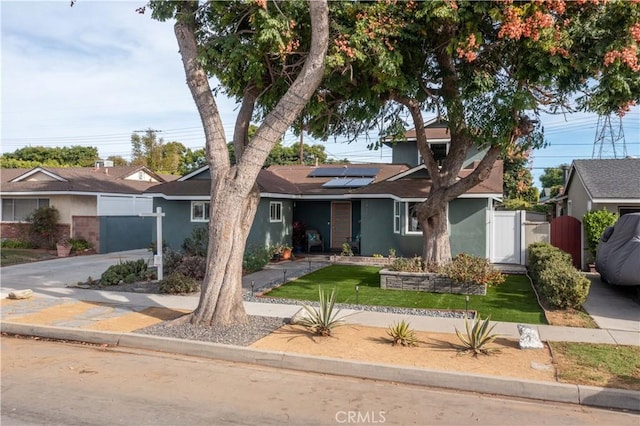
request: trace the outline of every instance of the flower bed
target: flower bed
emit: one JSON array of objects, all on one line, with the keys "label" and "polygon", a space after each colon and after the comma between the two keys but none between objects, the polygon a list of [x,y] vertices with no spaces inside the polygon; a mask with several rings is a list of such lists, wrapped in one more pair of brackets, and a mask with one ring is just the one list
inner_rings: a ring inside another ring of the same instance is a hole
[{"label": "flower bed", "polygon": [[422,291],[437,293],[468,294],[471,295],[486,295],[487,288],[487,284],[467,283],[456,283],[447,276],[442,274],[423,272],[404,272],[392,271],[388,269],[383,269],[379,272],[380,276],[380,288],[387,289]]}]

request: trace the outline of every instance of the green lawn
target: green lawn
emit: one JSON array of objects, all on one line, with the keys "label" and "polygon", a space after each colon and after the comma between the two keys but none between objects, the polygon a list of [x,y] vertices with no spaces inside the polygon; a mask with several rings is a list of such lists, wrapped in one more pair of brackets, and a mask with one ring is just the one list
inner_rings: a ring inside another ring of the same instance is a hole
[{"label": "green lawn", "polygon": [[7,266],[17,264],[50,259],[57,257],[42,250],[22,249],[2,248],[0,250],[1,255],[0,258],[0,266]]},{"label": "green lawn", "polygon": [[[358,304],[429,309],[465,310],[465,295],[460,295],[379,289],[379,267],[366,266],[332,265],[299,278],[271,291],[264,296],[271,297],[313,301],[318,301],[318,286],[330,291],[336,287],[338,303],[356,304],[356,294],[355,287],[359,286]],[[488,288],[486,296],[469,296],[468,309],[476,311],[484,318],[490,315],[492,320],[536,324],[546,324],[543,311],[539,306],[528,277],[520,275],[509,275],[503,285]]]}]

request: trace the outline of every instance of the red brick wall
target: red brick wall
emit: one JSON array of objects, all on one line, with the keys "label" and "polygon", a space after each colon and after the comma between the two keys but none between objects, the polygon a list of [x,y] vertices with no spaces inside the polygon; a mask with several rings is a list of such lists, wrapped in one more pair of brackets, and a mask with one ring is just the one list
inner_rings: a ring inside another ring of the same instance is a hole
[{"label": "red brick wall", "polygon": [[[3,238],[19,240],[25,239],[29,239],[29,223],[8,222],[0,223],[0,237]],[[69,237],[70,231],[70,226],[65,224],[57,225],[58,233],[62,238]]]},{"label": "red brick wall", "polygon": [[100,246],[100,227],[99,218],[96,216],[72,216],[73,232],[73,238],[82,238],[91,243],[96,252],[99,252]]}]

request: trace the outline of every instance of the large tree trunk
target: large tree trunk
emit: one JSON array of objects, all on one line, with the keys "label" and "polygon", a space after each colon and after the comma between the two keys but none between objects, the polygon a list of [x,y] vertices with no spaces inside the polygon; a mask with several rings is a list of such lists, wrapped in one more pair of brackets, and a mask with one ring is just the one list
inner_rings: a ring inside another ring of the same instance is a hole
[{"label": "large tree trunk", "polygon": [[259,193],[256,183],[256,178],[270,151],[300,113],[322,80],[324,69],[324,60],[328,44],[328,8],[326,0],[315,0],[310,2],[310,12],[312,25],[311,48],[301,72],[275,107],[266,117],[251,140],[247,141],[246,135],[255,94],[248,88],[236,125],[234,140],[236,146],[246,144],[243,149],[237,149],[237,166],[231,166],[224,131],[217,106],[207,79],[207,74],[198,61],[198,48],[195,34],[197,29],[194,17],[199,2],[184,2],[180,4],[180,16],[175,25],[175,30],[188,84],[199,112],[205,133],[207,157],[211,174],[209,242],[207,261],[207,271],[202,286],[199,304],[190,317],[190,322],[204,325],[233,323],[246,321],[242,295],[242,261],[247,238],[259,203]]}]

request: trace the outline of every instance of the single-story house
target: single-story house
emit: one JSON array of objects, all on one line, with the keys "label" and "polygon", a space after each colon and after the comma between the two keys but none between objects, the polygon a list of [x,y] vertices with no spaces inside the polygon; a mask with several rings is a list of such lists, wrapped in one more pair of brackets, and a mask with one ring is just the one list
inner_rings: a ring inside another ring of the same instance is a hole
[{"label": "single-story house", "polygon": [[[562,216],[571,216],[582,222],[583,217],[588,211],[604,209],[622,215],[629,213],[640,212],[640,158],[625,158],[623,159],[596,159],[574,160],[571,164],[562,194],[554,199],[556,214]],[[585,238],[583,233],[581,240],[583,250],[581,264],[584,270],[589,259]]]},{"label": "single-story house", "polygon": [[[422,253],[422,233],[415,220],[415,205],[427,198],[430,187],[427,171],[418,155],[414,131],[412,139],[410,131],[404,141],[389,143],[393,150],[393,164],[361,164],[305,166],[301,165],[271,166],[261,171],[257,180],[262,198],[246,245],[268,245],[282,243],[294,246],[299,244],[293,240],[294,223],[319,231],[322,245],[313,250],[341,251],[344,243],[354,242],[360,254],[370,256],[374,254],[388,255],[391,248],[400,256],[408,257]],[[452,255],[463,252],[488,258],[492,255],[492,226],[494,203],[501,200],[503,180],[502,161],[497,161],[489,178],[447,205]],[[170,247],[178,249],[195,227],[204,225],[210,220],[208,216],[210,176],[206,166],[175,181],[159,184],[144,193],[154,197],[154,208],[161,207],[171,225],[163,227],[163,238]],[[432,121],[427,131],[428,140],[438,160],[447,154],[449,143],[446,128],[441,122]],[[473,150],[460,174],[461,178],[472,172],[482,154]]]},{"label": "single-story house", "polygon": [[153,218],[140,218],[140,214],[152,212],[153,198],[143,192],[149,188],[172,178],[159,175],[144,166],[124,166],[114,167],[108,162],[97,162],[95,167],[83,168],[58,168],[41,166],[29,169],[0,168],[0,192],[1,230],[3,238],[21,238],[25,232],[25,218],[37,208],[53,205],[60,213],[59,225],[62,237],[83,238],[90,242],[98,252],[104,252],[147,247],[152,240]]}]

